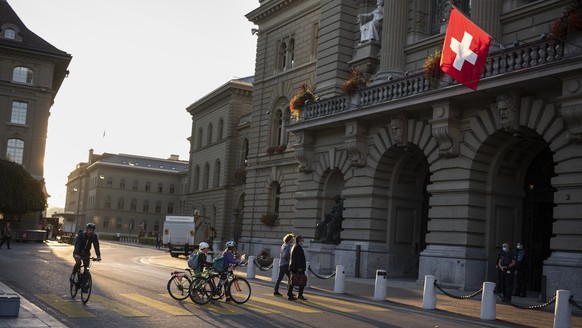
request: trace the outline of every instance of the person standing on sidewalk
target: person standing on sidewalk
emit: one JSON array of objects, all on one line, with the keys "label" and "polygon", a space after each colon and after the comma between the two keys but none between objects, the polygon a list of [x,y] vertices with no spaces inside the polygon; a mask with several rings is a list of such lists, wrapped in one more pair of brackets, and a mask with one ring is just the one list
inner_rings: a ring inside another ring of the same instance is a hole
[{"label": "person standing on sidewalk", "polygon": [[515,258],[516,264],[514,272],[515,272],[515,276],[516,286],[513,296],[526,297],[527,283],[527,258],[528,254],[521,243],[517,243],[516,250]]},{"label": "person standing on sidewalk", "polygon": [[10,244],[11,235],[12,231],[10,227],[10,222],[6,222],[1,232],[2,237],[2,241],[0,243],[0,249],[4,243],[5,242],[7,242],[7,248],[10,249],[11,249]]},{"label": "person standing on sidewalk", "polygon": [[291,253],[291,246],[292,248],[291,242],[294,238],[293,234],[287,234],[283,239],[283,243],[280,250],[280,254],[279,273],[278,278],[274,287],[274,291],[273,295],[278,296],[282,296],[278,290],[281,282],[284,276],[287,275],[289,281],[290,280],[289,265]]},{"label": "person standing on sidewalk", "polygon": [[504,301],[511,302],[512,293],[513,291],[513,278],[514,280],[513,271],[515,268],[516,263],[514,254],[510,249],[509,245],[506,241],[503,245],[498,257],[497,267],[498,271],[498,292],[502,294]]},{"label": "person standing on sidewalk", "polygon": [[[289,270],[291,274],[305,274],[306,270],[306,260],[304,252],[302,246],[303,241],[303,237],[299,235],[295,237],[295,243],[291,250],[290,261],[289,266]],[[288,290],[287,292],[288,300],[297,300],[295,299],[308,300],[303,296],[304,286],[298,286],[299,289],[297,299],[293,294],[293,286],[292,279],[289,279]]]}]

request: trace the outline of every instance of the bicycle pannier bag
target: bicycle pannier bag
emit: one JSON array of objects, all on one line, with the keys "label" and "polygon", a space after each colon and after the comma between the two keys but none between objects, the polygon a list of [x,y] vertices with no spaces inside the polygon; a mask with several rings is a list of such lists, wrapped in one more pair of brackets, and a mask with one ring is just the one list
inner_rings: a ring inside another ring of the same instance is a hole
[{"label": "bicycle pannier bag", "polygon": [[213,267],[215,271],[219,272],[223,272],[224,270],[224,262],[225,260],[223,256],[221,255],[215,258],[213,262]]},{"label": "bicycle pannier bag", "polygon": [[197,252],[190,254],[190,255],[187,262],[189,267],[194,270],[198,269],[199,264],[198,261],[199,253]]},{"label": "bicycle pannier bag", "polygon": [[305,287],[307,283],[307,277],[305,274],[301,273],[291,274],[292,285],[295,286]]}]

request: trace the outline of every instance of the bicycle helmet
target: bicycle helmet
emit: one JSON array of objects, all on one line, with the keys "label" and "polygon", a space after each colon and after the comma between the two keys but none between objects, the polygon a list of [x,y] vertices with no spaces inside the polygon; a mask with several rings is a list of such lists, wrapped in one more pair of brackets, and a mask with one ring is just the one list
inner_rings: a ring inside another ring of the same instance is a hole
[{"label": "bicycle helmet", "polygon": [[95,229],[96,227],[97,226],[93,223],[87,223],[86,226],[87,229]]},{"label": "bicycle helmet", "polygon": [[229,248],[234,248],[236,245],[237,244],[233,241],[230,241],[226,242],[226,247]]},{"label": "bicycle helmet", "polygon": [[202,250],[208,248],[209,248],[209,244],[205,242],[201,242],[199,245],[199,249]]}]

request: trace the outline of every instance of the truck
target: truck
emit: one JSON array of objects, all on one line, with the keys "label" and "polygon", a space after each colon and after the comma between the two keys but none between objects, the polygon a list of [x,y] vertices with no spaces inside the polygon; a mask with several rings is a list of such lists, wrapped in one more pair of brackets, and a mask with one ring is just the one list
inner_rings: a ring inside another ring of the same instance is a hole
[{"label": "truck", "polygon": [[215,237],[215,229],[210,226],[208,217],[199,215],[197,212],[192,216],[167,215],[164,222],[162,242],[164,247],[167,247],[172,257],[177,257],[181,255],[187,256],[198,248],[200,242],[205,241],[212,245],[212,241]]}]

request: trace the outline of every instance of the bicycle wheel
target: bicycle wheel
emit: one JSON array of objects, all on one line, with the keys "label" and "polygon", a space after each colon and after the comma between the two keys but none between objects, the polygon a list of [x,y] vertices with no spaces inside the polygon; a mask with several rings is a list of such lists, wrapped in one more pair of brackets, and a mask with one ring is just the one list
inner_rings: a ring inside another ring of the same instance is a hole
[{"label": "bicycle wheel", "polygon": [[177,300],[184,300],[189,296],[191,280],[188,276],[184,275],[185,276],[177,275],[172,275],[167,284],[167,289],[171,297]]},{"label": "bicycle wheel", "polygon": [[190,285],[190,289],[189,294],[192,301],[197,304],[202,305],[206,304],[212,300],[213,296],[214,286],[211,278],[197,277]]},{"label": "bicycle wheel", "polygon": [[92,289],[92,278],[90,273],[88,272],[87,271],[81,285],[81,298],[83,303],[86,304],[88,301],[90,297]]},{"label": "bicycle wheel", "polygon": [[250,299],[251,293],[251,287],[246,279],[242,278],[235,277],[229,284],[227,290],[227,298],[229,295],[233,302],[238,304],[242,304],[246,302]]},{"label": "bicycle wheel", "polygon": [[78,289],[77,286],[78,282],[78,278],[77,274],[71,274],[70,279],[70,294],[73,299],[76,297]]}]

